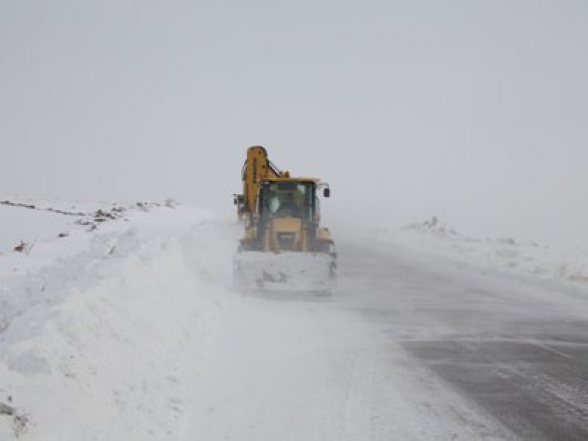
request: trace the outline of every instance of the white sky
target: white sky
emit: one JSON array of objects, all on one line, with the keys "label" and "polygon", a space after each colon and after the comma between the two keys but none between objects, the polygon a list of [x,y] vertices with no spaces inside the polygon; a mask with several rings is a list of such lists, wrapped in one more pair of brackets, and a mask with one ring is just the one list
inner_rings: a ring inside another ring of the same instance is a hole
[{"label": "white sky", "polygon": [[400,226],[435,214],[466,232],[481,235],[498,235],[588,247],[588,176],[588,2],[582,0],[352,1],[154,1],[4,0],[0,1],[0,192],[109,200],[153,200],[167,197],[232,211],[231,193],[240,190],[239,171],[249,144],[266,145],[274,163],[297,174],[320,176],[332,184],[334,198],[323,203],[326,218],[336,224]]}]

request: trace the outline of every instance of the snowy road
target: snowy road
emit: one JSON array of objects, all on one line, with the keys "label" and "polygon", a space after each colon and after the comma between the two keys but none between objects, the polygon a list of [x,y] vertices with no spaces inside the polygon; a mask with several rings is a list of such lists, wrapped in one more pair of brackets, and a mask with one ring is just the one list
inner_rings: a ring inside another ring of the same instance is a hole
[{"label": "snowy road", "polygon": [[588,438],[588,324],[583,297],[558,285],[477,269],[456,262],[374,243],[369,245],[348,244],[340,246],[340,289],[334,299],[296,297],[244,298],[202,374],[205,379],[188,433],[203,435],[205,439],[378,440],[471,439],[579,440]]},{"label": "snowy road", "polygon": [[355,245],[342,248],[342,287],[340,296],[363,313],[373,326],[384,330],[391,340],[413,355],[420,365],[431,370],[464,397],[489,414],[522,440],[588,440],[588,320],[586,297],[556,283],[552,284],[474,269],[466,265],[411,253],[407,251]]},{"label": "snowy road", "polygon": [[[393,285],[399,281],[390,275],[388,260],[380,260],[377,267],[372,266],[370,251],[342,247],[341,290],[335,297],[319,297],[281,293],[269,296],[244,298],[228,312],[224,329],[201,371],[189,422],[183,430],[187,440],[197,436],[207,440],[384,440],[511,439],[512,435],[483,411],[462,398],[402,347],[403,341],[389,331],[396,321],[394,310],[399,311]],[[366,266],[355,266],[357,256]],[[378,280],[378,274],[385,275],[385,280]]]}]

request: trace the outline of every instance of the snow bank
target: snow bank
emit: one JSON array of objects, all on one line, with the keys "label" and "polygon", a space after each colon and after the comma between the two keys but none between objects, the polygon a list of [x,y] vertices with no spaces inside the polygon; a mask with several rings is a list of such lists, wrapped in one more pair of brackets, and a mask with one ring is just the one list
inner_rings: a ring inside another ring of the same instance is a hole
[{"label": "snow bank", "polygon": [[23,241],[27,246],[24,251],[28,251],[33,247],[59,237],[63,238],[74,232],[87,230],[99,223],[121,217],[123,212],[136,206],[128,204],[124,205],[107,203],[87,202],[71,202],[4,195],[0,195],[0,222],[2,226],[0,230],[0,253],[7,254]]},{"label": "snow bank", "polygon": [[419,251],[441,255],[473,265],[485,268],[491,268],[541,277],[566,281],[588,288],[588,252],[579,248],[563,250],[535,243],[524,243],[511,238],[477,238],[460,233],[455,229],[435,217],[422,223],[411,224],[399,230],[393,230],[382,229],[375,231],[374,237],[378,240],[382,240],[400,245],[418,249]]},{"label": "snow bank", "polygon": [[209,214],[190,208],[160,206],[126,213],[124,221],[107,223],[92,231],[72,231],[66,238],[49,240],[25,253],[11,253],[0,256],[0,417],[0,439],[55,440],[112,439],[129,440],[166,439],[181,432],[185,417],[184,404],[221,315],[224,303],[229,299],[230,254],[225,251],[234,245],[232,224],[213,220]]}]

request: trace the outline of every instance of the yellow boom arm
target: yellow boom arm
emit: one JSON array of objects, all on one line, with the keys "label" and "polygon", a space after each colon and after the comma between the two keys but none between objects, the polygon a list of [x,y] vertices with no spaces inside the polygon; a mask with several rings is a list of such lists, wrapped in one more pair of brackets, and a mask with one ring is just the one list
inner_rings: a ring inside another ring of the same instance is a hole
[{"label": "yellow boom arm", "polygon": [[261,146],[251,146],[247,152],[247,158],[244,165],[242,174],[243,188],[243,215],[255,213],[256,208],[257,198],[260,181],[270,178],[279,178],[285,174],[269,161],[266,149]]}]

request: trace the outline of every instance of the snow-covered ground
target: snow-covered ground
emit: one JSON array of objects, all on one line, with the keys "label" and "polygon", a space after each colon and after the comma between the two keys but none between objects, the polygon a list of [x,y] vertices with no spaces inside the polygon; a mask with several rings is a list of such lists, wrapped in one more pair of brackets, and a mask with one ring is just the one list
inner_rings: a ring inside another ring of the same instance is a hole
[{"label": "snow-covered ground", "polygon": [[[506,439],[512,436],[502,426],[418,363],[393,338],[355,312],[365,287],[349,289],[334,297],[279,296],[274,298],[242,297],[231,289],[231,258],[241,228],[231,219],[222,219],[196,208],[170,202],[159,204],[111,204],[68,202],[5,197],[0,209],[2,229],[0,264],[0,439],[49,440],[338,440]],[[533,264],[546,268],[532,273],[550,274],[546,248],[520,246],[515,241],[493,242],[470,239],[438,225],[425,224],[394,234],[377,232],[378,243],[400,243],[487,265],[532,268],[525,255],[536,248]],[[579,259],[565,278],[583,284],[586,272]]]},{"label": "snow-covered ground", "polygon": [[[116,206],[116,214],[96,227],[96,211],[109,212],[114,207],[103,204],[67,204],[68,211],[87,213],[83,215],[58,214],[36,201],[35,208],[5,205],[0,214],[2,225],[12,227],[3,231],[3,252],[0,256],[0,397],[0,439],[22,438],[43,440],[104,439],[167,439],[180,432],[187,383],[196,373],[227,293],[225,287],[231,268],[219,267],[217,258],[231,252],[222,245],[233,246],[232,229],[201,210],[164,205]],[[26,244],[20,253],[11,248],[22,240]],[[63,203],[48,204],[53,209],[63,209]],[[10,232],[19,232],[11,238]]]},{"label": "snow-covered ground", "polygon": [[514,274],[527,275],[544,279],[559,280],[583,290],[588,290],[588,250],[577,247],[572,249],[560,248],[534,242],[528,243],[519,241],[513,238],[479,238],[460,233],[457,229],[433,217],[432,219],[419,223],[415,223],[400,229],[377,229],[372,232],[372,239],[392,245],[403,246],[425,253],[441,256],[474,266],[496,270],[501,270]]}]

